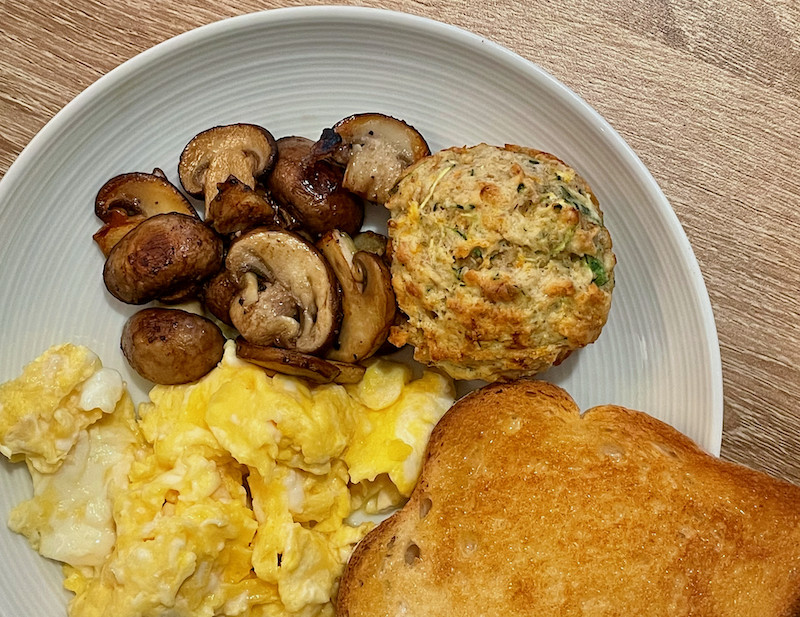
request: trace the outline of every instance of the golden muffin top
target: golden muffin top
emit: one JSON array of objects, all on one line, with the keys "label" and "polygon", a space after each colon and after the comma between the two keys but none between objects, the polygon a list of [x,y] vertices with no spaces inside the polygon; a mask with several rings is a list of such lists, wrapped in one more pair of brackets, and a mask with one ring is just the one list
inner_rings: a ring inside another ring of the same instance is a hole
[{"label": "golden muffin top", "polygon": [[537,374],[564,359],[569,353],[596,340],[607,320],[614,283],[615,256],[599,205],[588,184],[570,167],[551,154],[517,146],[482,145],[447,149],[420,160],[400,179],[386,205],[391,214],[388,231],[392,241],[392,277],[399,308],[409,319],[393,329],[389,340],[396,345],[413,344],[417,361],[438,367],[457,379],[501,380]]}]

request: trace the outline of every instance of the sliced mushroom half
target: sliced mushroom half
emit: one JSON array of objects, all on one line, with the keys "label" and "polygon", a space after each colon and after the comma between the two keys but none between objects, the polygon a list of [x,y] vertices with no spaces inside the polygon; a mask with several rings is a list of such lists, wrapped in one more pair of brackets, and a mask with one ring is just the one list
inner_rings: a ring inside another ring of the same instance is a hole
[{"label": "sliced mushroom half", "polygon": [[306,353],[314,353],[325,349],[335,340],[341,321],[341,294],[335,274],[320,253],[313,245],[292,232],[259,228],[246,233],[232,243],[226,259],[226,267],[236,282],[238,291],[230,307],[230,320],[245,340],[253,344],[291,349]]},{"label": "sliced mushroom half", "polygon": [[338,339],[326,355],[328,359],[344,362],[356,362],[374,354],[386,340],[396,312],[396,299],[392,288],[390,271],[379,255],[364,251],[358,251],[352,239],[341,231],[334,231],[325,235],[318,243],[319,248],[336,274],[342,290],[343,320]]},{"label": "sliced mushroom half", "polygon": [[267,129],[253,124],[234,124],[210,128],[198,134],[185,146],[179,161],[179,178],[184,189],[193,196],[205,199],[206,211],[218,193],[218,185],[232,176],[251,188],[255,188],[256,179],[268,171],[275,162],[276,154],[275,139]]},{"label": "sliced mushroom half", "polygon": [[237,354],[240,358],[255,364],[263,368],[271,375],[278,373],[286,374],[304,378],[317,383],[356,383],[364,376],[365,367],[357,365],[330,361],[308,354],[297,351],[265,346],[255,345],[239,337],[236,341]]},{"label": "sliced mushroom half", "polygon": [[129,231],[146,218],[164,213],[175,212],[198,218],[195,210],[177,187],[170,183],[160,169],[156,168],[152,174],[139,172],[126,173],[111,178],[99,190],[95,200],[95,213],[105,224],[92,236],[106,257],[115,244]]},{"label": "sliced mushroom half", "polygon": [[339,163],[346,166],[343,182],[344,187],[365,199],[382,204],[386,202],[392,189],[406,168],[431,153],[428,144],[416,129],[401,120],[379,113],[355,114],[340,121],[330,129],[326,129],[315,146],[315,154],[319,156],[329,156]]},{"label": "sliced mushroom half", "polygon": [[278,159],[267,181],[267,186],[278,202],[290,208],[298,220],[299,225],[315,238],[330,230],[338,228],[354,234],[363,223],[364,210],[362,201],[342,186],[343,174],[342,168],[325,159],[315,159],[311,157],[314,142],[304,137],[292,136],[277,139]]}]

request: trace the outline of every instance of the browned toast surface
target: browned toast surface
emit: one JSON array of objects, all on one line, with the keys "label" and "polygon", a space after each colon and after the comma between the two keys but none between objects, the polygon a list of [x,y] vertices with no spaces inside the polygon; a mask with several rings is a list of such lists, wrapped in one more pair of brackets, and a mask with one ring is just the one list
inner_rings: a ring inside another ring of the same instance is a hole
[{"label": "browned toast surface", "polygon": [[463,398],[444,416],[432,434],[420,480],[407,505],[371,532],[356,548],[341,582],[336,613],[342,617],[483,615],[600,616],[660,615],[789,617],[800,615],[800,488],[710,456],[676,430],[646,414],[614,406],[596,407],[582,414],[564,390],[539,380],[490,385]]}]

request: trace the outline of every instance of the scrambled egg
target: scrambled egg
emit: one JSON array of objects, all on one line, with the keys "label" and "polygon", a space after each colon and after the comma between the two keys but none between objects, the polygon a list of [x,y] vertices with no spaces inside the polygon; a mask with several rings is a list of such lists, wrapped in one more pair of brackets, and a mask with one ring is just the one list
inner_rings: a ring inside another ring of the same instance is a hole
[{"label": "scrambled egg", "polygon": [[25,460],[33,478],[34,497],[13,509],[8,524],[43,555],[64,562],[65,586],[76,594],[69,604],[70,616],[303,616],[330,615],[339,577],[353,548],[374,523],[355,521],[401,504],[412,490],[420,470],[422,454],[433,426],[454,401],[453,382],[431,371],[414,380],[409,367],[381,359],[373,360],[360,383],[344,386],[332,384],[312,386],[300,379],[279,375],[270,378],[262,369],[238,359],[230,343],[219,366],[200,381],[184,386],[155,386],[136,414],[118,372],[102,368],[99,359],[83,346],[55,346],[25,368],[20,378],[0,386],[0,451],[13,460]]}]

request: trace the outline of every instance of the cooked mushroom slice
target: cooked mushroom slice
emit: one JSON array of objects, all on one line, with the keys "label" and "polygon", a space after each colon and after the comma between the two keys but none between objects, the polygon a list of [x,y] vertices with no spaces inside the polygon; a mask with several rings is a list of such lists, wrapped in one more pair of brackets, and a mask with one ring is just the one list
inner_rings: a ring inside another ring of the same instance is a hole
[{"label": "cooked mushroom slice", "polygon": [[402,174],[403,170],[420,159],[430,154],[430,150],[425,140],[417,130],[403,121],[378,113],[355,114],[340,121],[331,129],[326,129],[315,147],[315,155],[330,156],[339,163],[346,166],[343,182],[344,187],[365,199],[382,204],[386,202],[392,189]]},{"label": "cooked mushroom slice", "polygon": [[292,232],[259,228],[246,233],[232,243],[226,259],[226,267],[235,279],[239,290],[230,307],[230,317],[234,326],[249,343],[293,349],[306,353],[314,353],[326,349],[334,340],[341,322],[341,294],[335,274],[320,253],[313,245]]},{"label": "cooked mushroom slice", "polygon": [[112,178],[101,187],[95,199],[95,213],[103,222],[108,222],[115,213],[122,213],[130,217],[142,216],[146,218],[158,214],[170,212],[177,212],[196,217],[197,213],[178,188],[167,180],[162,170],[155,168],[152,174],[137,172],[122,174]]},{"label": "cooked mushroom slice", "polygon": [[325,356],[329,359],[346,362],[356,362],[374,354],[386,340],[396,312],[396,303],[389,269],[378,255],[364,251],[357,251],[353,239],[338,230],[326,234],[317,245],[336,274],[342,289],[343,320],[338,339]]},{"label": "cooked mushroom slice", "polygon": [[218,327],[211,321],[199,315],[178,309],[156,308],[146,308],[132,315],[123,328],[121,348],[125,357],[133,369],[144,378],[159,384],[169,385],[187,383],[201,378],[213,369],[222,358],[225,339]]},{"label": "cooked mushroom slice", "polygon": [[191,195],[200,198],[204,196],[206,211],[217,194],[217,186],[227,180],[231,175],[250,188],[254,188],[256,179],[268,171],[275,162],[276,154],[275,140],[267,129],[253,124],[234,124],[214,127],[198,134],[186,145],[180,157],[179,166],[179,178],[184,189]]},{"label": "cooked mushroom slice", "polygon": [[95,199],[95,213],[105,224],[93,237],[106,257],[117,241],[140,222],[148,217],[167,212],[177,212],[196,217],[197,213],[189,202],[177,188],[167,180],[163,172],[157,167],[152,174],[137,172],[123,174],[113,177],[102,186]]},{"label": "cooked mushroom slice", "polygon": [[301,377],[317,383],[356,383],[361,380],[366,370],[364,366],[353,364],[322,359],[316,356],[282,348],[254,345],[239,337],[236,341],[237,356],[242,359],[262,367],[271,375],[279,373]]},{"label": "cooked mushroom slice", "polygon": [[184,290],[198,284],[221,269],[223,260],[223,244],[221,238],[197,218],[177,213],[166,213],[147,218],[122,238],[111,251],[105,263],[103,277],[109,292],[121,301],[132,304],[143,304],[155,299],[174,297],[185,298]]},{"label": "cooked mushroom slice", "polygon": [[239,337],[236,341],[237,357],[262,367],[271,375],[278,373],[286,374],[304,378],[317,383],[329,383],[336,380],[337,376],[341,373],[341,369],[334,363],[306,353],[274,347],[255,345]]},{"label": "cooked mushroom slice", "polygon": [[229,176],[225,182],[218,184],[218,192],[209,205],[205,215],[205,221],[221,234],[226,235],[265,225],[272,226],[278,226],[277,212],[265,194],[260,194],[233,176]]},{"label": "cooked mushroom slice", "polygon": [[303,228],[316,238],[335,227],[350,233],[355,233],[362,225],[364,212],[361,200],[342,187],[343,170],[327,160],[312,160],[310,157],[314,142],[304,137],[293,136],[277,139],[278,159],[267,181],[268,188],[279,203],[289,206]]},{"label": "cooked mushroom slice", "polygon": [[383,257],[388,254],[388,248],[389,240],[386,236],[370,230],[366,230],[353,237],[353,242],[357,251],[366,251]]},{"label": "cooked mushroom slice", "polygon": [[117,212],[114,212],[110,215],[109,219],[92,237],[100,248],[104,256],[107,258],[113,248],[125,235],[147,217],[141,216],[135,216],[131,217],[125,214]]},{"label": "cooked mushroom slice", "polygon": [[338,368],[340,372],[336,376],[333,381],[340,384],[357,383],[362,379],[366,371],[366,367],[358,364],[336,361],[328,359],[326,361]]}]

